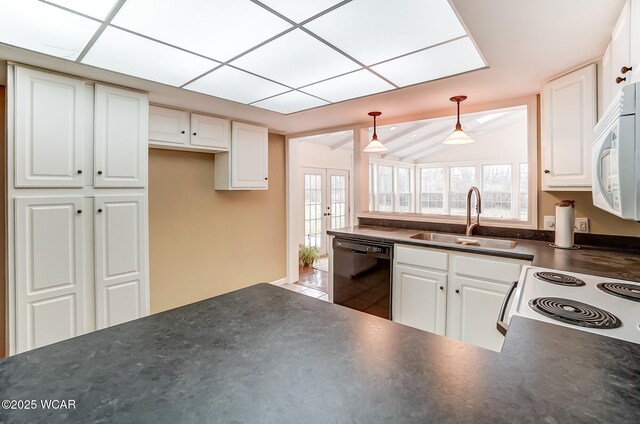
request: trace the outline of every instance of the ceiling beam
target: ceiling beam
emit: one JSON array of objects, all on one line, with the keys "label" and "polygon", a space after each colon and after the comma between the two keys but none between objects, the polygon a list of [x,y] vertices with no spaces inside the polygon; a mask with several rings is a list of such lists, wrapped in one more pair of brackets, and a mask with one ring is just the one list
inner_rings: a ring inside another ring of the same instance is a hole
[{"label": "ceiling beam", "polygon": [[381,141],[384,145],[386,145],[393,142],[398,140],[406,135],[424,128],[431,124],[428,122],[426,123],[420,123],[413,125],[408,128],[403,130],[388,137],[385,135]]},{"label": "ceiling beam", "polygon": [[331,150],[335,150],[353,141],[353,139],[352,135],[349,135],[349,136],[331,145],[330,146]]},{"label": "ceiling beam", "polygon": [[407,145],[398,148],[393,150],[389,150],[389,151],[382,155],[382,158],[386,158],[390,156],[396,156],[400,152],[406,151],[416,147],[416,144],[424,142],[429,140],[452,132],[451,128],[447,127],[446,129],[431,132],[423,137],[417,138]]},{"label": "ceiling beam", "polygon": [[421,163],[420,160],[428,158],[430,154],[431,155],[445,149],[447,145],[441,143],[433,146],[429,149],[424,150],[421,155],[412,161],[415,165]]}]

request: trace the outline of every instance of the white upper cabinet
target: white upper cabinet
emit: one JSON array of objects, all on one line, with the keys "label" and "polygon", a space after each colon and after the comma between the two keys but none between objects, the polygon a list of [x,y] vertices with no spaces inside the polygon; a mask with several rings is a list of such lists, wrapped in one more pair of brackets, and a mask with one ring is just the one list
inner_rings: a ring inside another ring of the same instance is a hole
[{"label": "white upper cabinet", "polygon": [[605,82],[611,85],[611,100],[620,91],[622,87],[631,81],[633,73],[628,69],[632,67],[630,46],[631,38],[631,6],[629,1],[627,1],[615,26],[612,34],[611,45],[611,75],[609,81]]},{"label": "white upper cabinet", "polygon": [[95,132],[95,187],[144,187],[146,183],[147,168],[148,108],[148,102],[146,94],[109,86],[96,84],[95,101],[95,120],[94,124]]},{"label": "white upper cabinet", "polygon": [[96,328],[99,329],[118,324],[147,315],[149,298],[146,276],[147,253],[146,246],[146,204],[144,195],[128,195],[124,196],[95,196],[95,285],[96,307]]},{"label": "white upper cabinet", "polygon": [[268,128],[237,122],[232,122],[232,133],[231,148],[229,153],[217,153],[215,159],[215,190],[251,190],[268,189]]},{"label": "white upper cabinet", "polygon": [[189,145],[190,129],[189,113],[185,111],[149,105],[149,138],[150,144],[165,144],[168,146],[185,146]]},{"label": "white upper cabinet", "polygon": [[82,334],[86,331],[83,265],[83,243],[82,196],[35,198],[16,197],[15,202],[16,240],[15,244],[16,292],[16,317],[17,337],[16,353],[36,348]]},{"label": "white upper cabinet", "polygon": [[84,141],[84,83],[80,80],[27,68],[16,67],[15,103],[15,187],[81,187],[83,183],[82,174],[83,145]]},{"label": "white upper cabinet", "polygon": [[199,147],[209,148],[213,150],[228,150],[230,139],[230,124],[229,120],[203,115],[193,113],[191,116],[191,145]]},{"label": "white upper cabinet", "polygon": [[544,190],[561,190],[586,191],[591,190],[591,155],[592,131],[596,121],[597,112],[596,93],[596,65],[592,64],[551,81],[544,86],[541,97],[541,122],[542,132],[541,153],[542,185]]},{"label": "white upper cabinet", "polygon": [[185,111],[152,105],[149,110],[149,143],[151,147],[181,150],[186,150],[206,152],[213,152],[228,151],[230,147],[230,132],[231,124],[229,120],[201,114],[191,113]]}]

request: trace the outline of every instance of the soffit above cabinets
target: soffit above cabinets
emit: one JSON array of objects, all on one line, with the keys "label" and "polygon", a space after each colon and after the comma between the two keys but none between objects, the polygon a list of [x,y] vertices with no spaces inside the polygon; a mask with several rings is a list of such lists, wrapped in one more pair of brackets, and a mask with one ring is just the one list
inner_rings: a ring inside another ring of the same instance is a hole
[{"label": "soffit above cabinets", "polygon": [[486,67],[486,63],[449,0],[404,0],[400,3],[383,0],[317,0],[312,2],[285,0],[184,0],[179,2],[168,0],[0,0],[0,42],[76,62],[285,114],[397,89]]}]

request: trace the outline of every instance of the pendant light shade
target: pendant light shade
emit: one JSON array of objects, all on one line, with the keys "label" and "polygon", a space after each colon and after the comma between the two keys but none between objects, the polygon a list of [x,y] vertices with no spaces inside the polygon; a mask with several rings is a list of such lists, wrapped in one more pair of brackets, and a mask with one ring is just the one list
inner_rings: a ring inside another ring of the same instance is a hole
[{"label": "pendant light shade", "polygon": [[383,152],[388,150],[378,139],[376,131],[376,118],[381,115],[381,112],[369,112],[368,115],[374,117],[374,129],[372,138],[370,142],[363,150],[364,152],[369,153]]},{"label": "pendant light shade", "polygon": [[457,103],[457,121],[454,132],[443,141],[444,144],[448,144],[457,145],[473,143],[475,141],[465,133],[462,129],[460,121],[460,103],[468,98],[465,96],[454,96],[449,100]]}]

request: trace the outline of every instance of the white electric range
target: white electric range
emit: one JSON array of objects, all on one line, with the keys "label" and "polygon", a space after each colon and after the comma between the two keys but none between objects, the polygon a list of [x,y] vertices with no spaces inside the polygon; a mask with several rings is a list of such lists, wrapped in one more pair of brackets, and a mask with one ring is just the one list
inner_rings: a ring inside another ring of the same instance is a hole
[{"label": "white electric range", "polygon": [[514,316],[519,316],[598,334],[640,344],[640,283],[577,273],[560,271],[536,267],[525,266],[522,271],[508,315],[508,321]]}]

